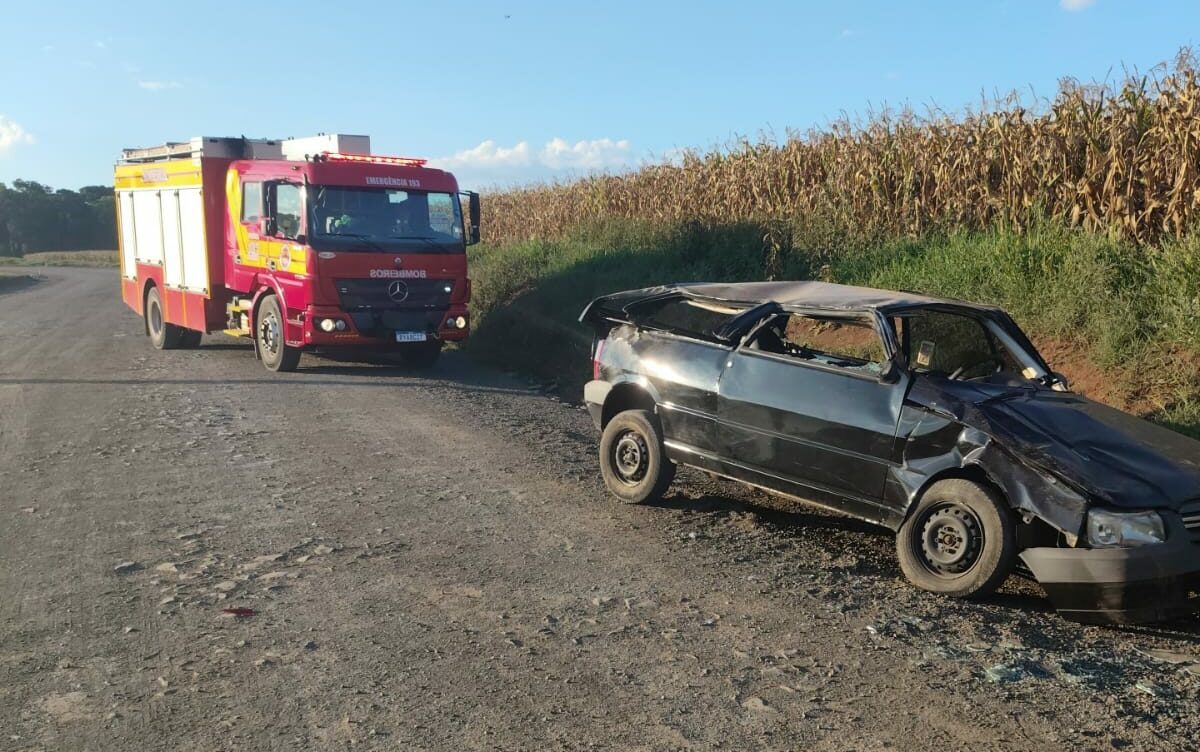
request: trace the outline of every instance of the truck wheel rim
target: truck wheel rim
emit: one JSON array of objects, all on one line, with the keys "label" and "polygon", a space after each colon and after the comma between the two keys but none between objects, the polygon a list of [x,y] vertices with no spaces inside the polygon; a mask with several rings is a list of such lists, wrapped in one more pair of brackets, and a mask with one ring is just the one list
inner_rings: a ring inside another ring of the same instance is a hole
[{"label": "truck wheel rim", "polygon": [[150,307],[150,321],[151,331],[157,335],[162,329],[162,316],[161,309],[156,300],[151,302]]},{"label": "truck wheel rim", "polygon": [[279,324],[277,318],[272,314],[265,315],[260,326],[260,338],[264,348],[273,354],[277,352],[279,340]]},{"label": "truck wheel rim", "polygon": [[645,439],[637,432],[631,430],[622,433],[614,444],[612,453],[613,465],[619,478],[624,482],[631,485],[636,484],[645,478],[648,466],[648,449]]},{"label": "truck wheel rim", "polygon": [[949,577],[958,576],[970,570],[979,559],[984,539],[982,525],[978,517],[967,507],[952,502],[935,505],[925,512],[920,529],[920,554],[926,568],[934,574]]}]

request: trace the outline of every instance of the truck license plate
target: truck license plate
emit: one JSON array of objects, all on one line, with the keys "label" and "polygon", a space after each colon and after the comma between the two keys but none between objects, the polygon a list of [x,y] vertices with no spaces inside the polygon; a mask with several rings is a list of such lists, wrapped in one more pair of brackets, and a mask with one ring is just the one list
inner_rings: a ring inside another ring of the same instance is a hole
[{"label": "truck license plate", "polygon": [[397,342],[422,342],[426,341],[427,336],[425,332],[421,331],[396,331],[395,335]]}]

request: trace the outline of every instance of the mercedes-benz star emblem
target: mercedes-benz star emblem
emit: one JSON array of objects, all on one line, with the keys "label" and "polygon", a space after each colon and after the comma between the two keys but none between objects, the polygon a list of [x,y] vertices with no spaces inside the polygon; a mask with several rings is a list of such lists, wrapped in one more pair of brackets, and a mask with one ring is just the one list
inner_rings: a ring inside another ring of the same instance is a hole
[{"label": "mercedes-benz star emblem", "polygon": [[388,295],[391,300],[398,303],[403,302],[408,297],[409,293],[408,287],[406,283],[400,280],[393,280],[388,287]]}]

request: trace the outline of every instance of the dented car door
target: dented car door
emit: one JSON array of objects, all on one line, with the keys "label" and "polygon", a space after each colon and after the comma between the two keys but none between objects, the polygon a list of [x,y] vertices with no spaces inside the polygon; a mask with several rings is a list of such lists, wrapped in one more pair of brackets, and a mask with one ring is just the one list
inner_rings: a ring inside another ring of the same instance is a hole
[{"label": "dented car door", "polygon": [[[729,356],[719,384],[718,434],[723,453],[749,481],[758,476],[774,485],[788,483],[793,494],[837,506],[869,519],[881,520],[889,516],[881,505],[888,468],[894,463],[896,429],[909,379],[908,375],[890,367],[889,353],[870,319],[855,320],[787,314],[759,327]],[[859,358],[846,352],[867,333],[878,343],[877,355]],[[847,338],[851,326],[859,331]]]}]

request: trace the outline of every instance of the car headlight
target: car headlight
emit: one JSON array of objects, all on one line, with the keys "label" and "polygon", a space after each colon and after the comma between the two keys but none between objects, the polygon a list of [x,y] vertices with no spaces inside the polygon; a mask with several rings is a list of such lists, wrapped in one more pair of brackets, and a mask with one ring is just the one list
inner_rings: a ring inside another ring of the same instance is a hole
[{"label": "car headlight", "polygon": [[1087,531],[1089,544],[1094,547],[1129,547],[1160,543],[1166,540],[1165,530],[1162,517],[1155,511],[1121,512],[1105,509],[1093,509],[1088,512]]}]

